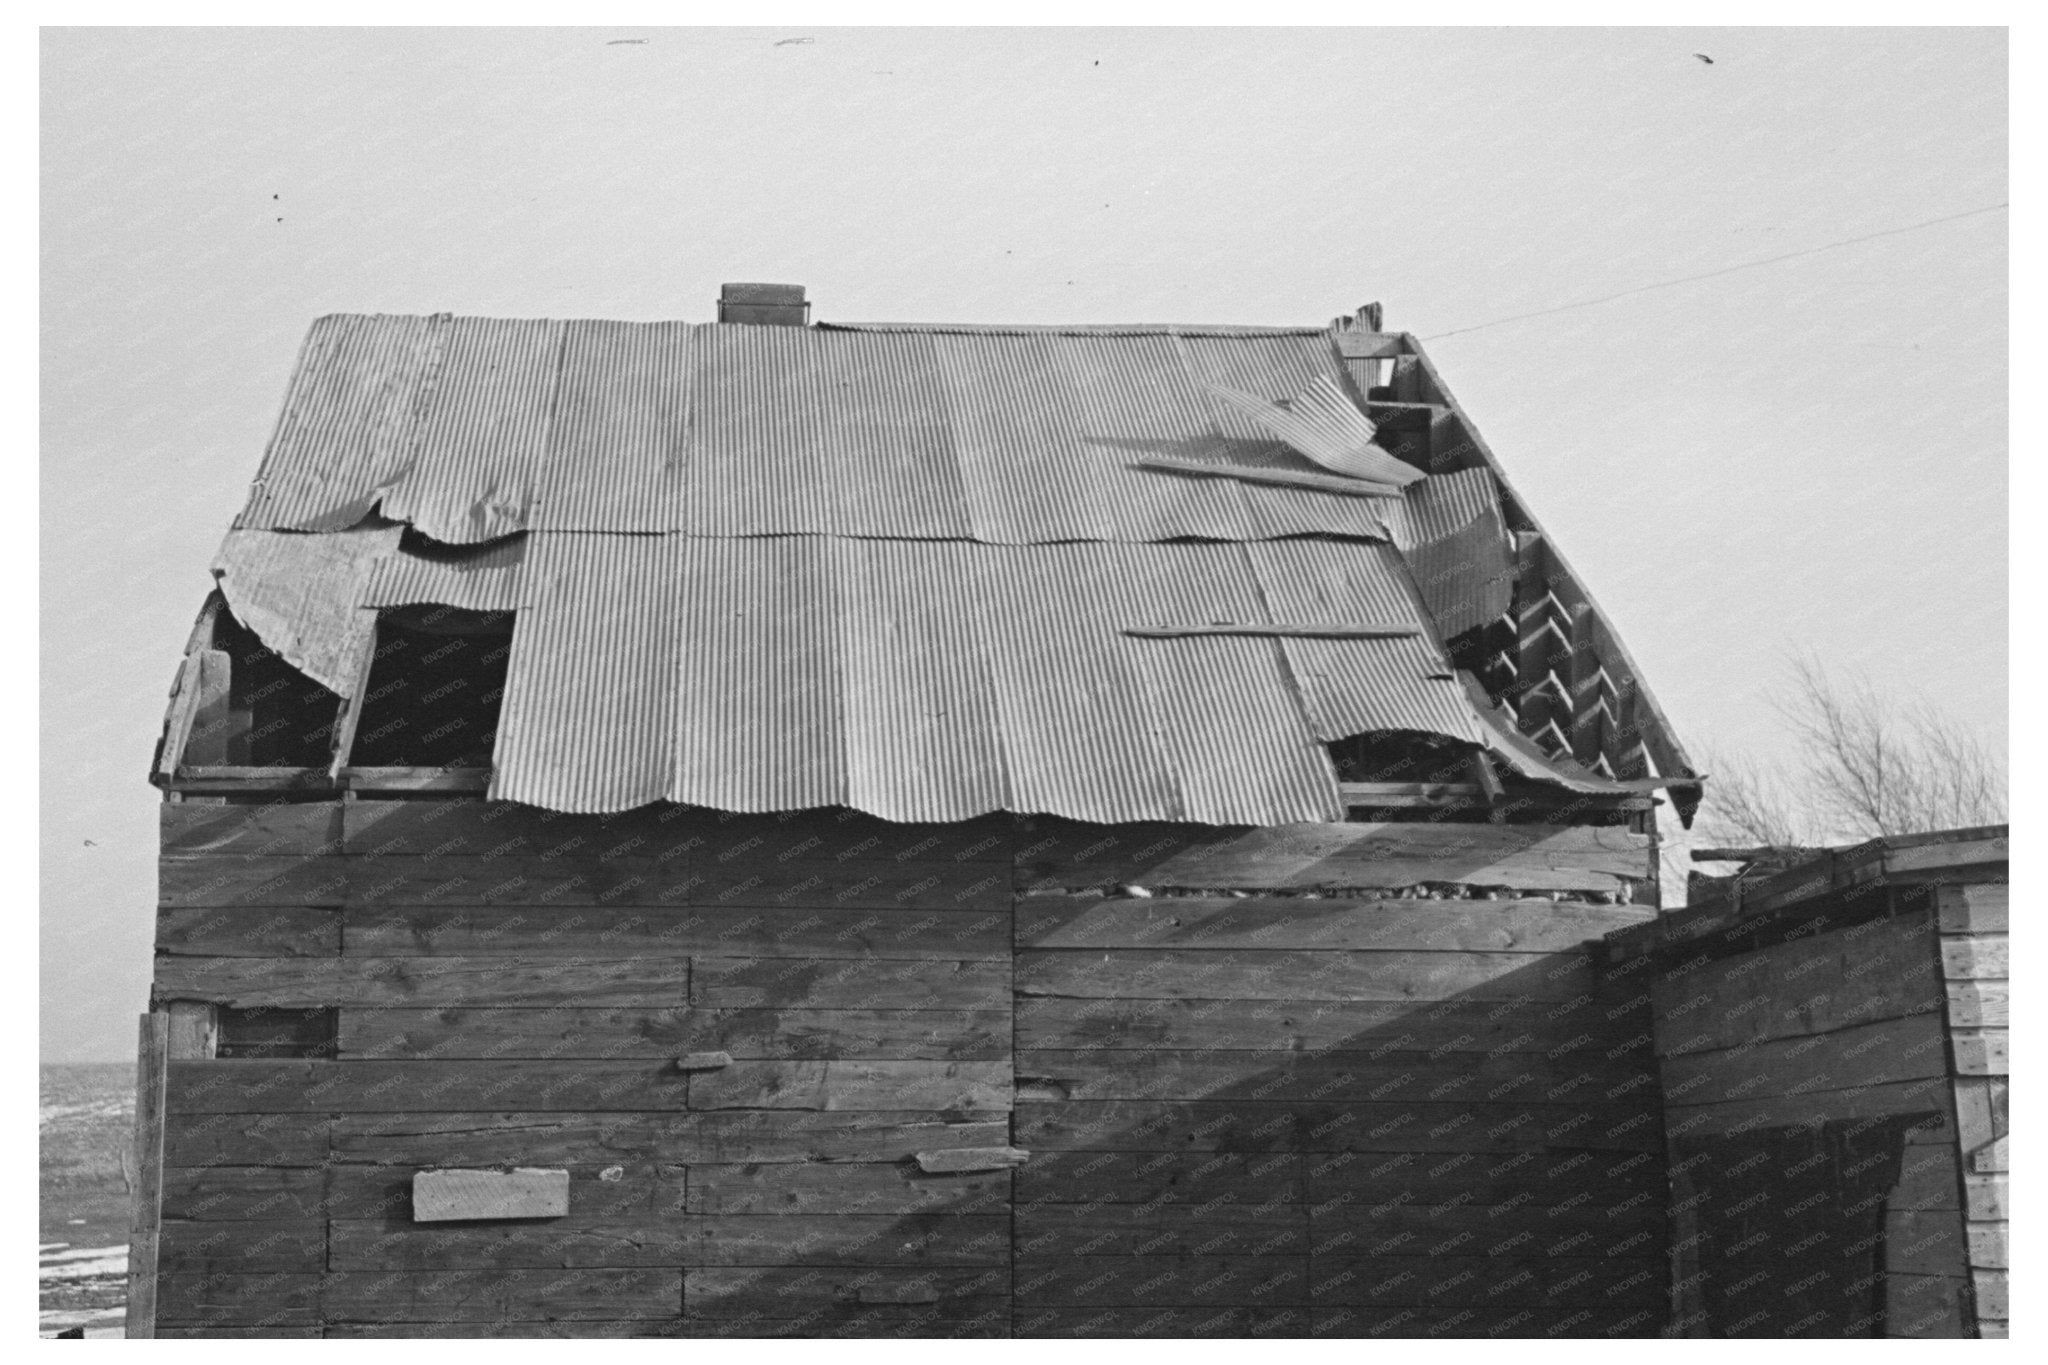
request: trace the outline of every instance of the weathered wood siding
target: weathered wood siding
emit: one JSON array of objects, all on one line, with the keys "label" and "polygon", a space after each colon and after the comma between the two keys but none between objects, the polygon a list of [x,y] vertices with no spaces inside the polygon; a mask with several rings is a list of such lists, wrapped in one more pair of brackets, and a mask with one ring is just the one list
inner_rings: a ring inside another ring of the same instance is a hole
[{"label": "weathered wood siding", "polygon": [[[1672,1169],[1678,1330],[1687,1335],[1728,1335],[1707,1306],[1706,1288],[1717,1269],[1703,1210],[1737,1195],[1761,1199],[1757,1180],[1713,1189],[1709,1150],[1714,1139],[1738,1142],[1767,1133],[1814,1132],[1831,1122],[1925,1115],[1926,1122],[1904,1133],[1896,1186],[1883,1199],[1881,1277],[1867,1325],[1895,1337],[1965,1336],[1970,1319],[1969,1254],[1962,1209],[1957,1127],[1944,1014],[1945,994],[1932,893],[1910,889],[1862,893],[1860,906],[1817,907],[1807,921],[1776,932],[1768,946],[1737,946],[1706,940],[1679,949],[1680,961],[1637,959],[1637,969],[1649,974]],[[1777,1253],[1766,1248],[1750,1255],[1768,1260]]]},{"label": "weathered wood siding", "polygon": [[[335,1059],[171,1061],[156,1315],[163,1334],[846,1336],[1653,1334],[1664,1324],[1664,1183],[1647,1005],[1605,992],[1584,945],[1649,913],[1625,902],[1650,871],[1650,841],[1625,830],[1409,824],[1263,831],[1089,826],[1000,816],[951,826],[903,826],[838,812],[739,817],[672,809],[580,818],[468,800],[165,806],[156,997],[242,1008],[338,1008]],[[422,1168],[566,1167],[570,1214],[547,1220],[414,1224],[410,1178]],[[917,1152],[1015,1147],[1032,1154],[1016,1167],[926,1175]],[[676,1057],[719,1051],[731,1064],[685,1073]]]},{"label": "weathered wood siding", "polygon": [[1975,1297],[1977,1335],[2006,1338],[2009,1318],[2008,1117],[2009,1065],[2008,886],[1988,885],[1941,887],[1935,893],[1961,1155],[1968,1261]]},{"label": "weathered wood siding", "polygon": [[[1613,1008],[1582,945],[1649,913],[1637,907],[1520,895],[1467,899],[1473,886],[1621,898],[1620,881],[1643,876],[1643,841],[1621,830],[1558,830],[1516,849],[1489,826],[1401,825],[1373,844],[1345,843],[1342,827],[1291,842],[1268,834],[1225,843],[1179,827],[1103,829],[1039,820],[1021,839],[1017,909],[1017,1142],[1035,1155],[1016,1175],[1016,1329],[1020,1335],[1542,1336],[1654,1335],[1664,1322],[1662,1147],[1643,1007]],[[1369,888],[1452,887],[1457,899],[1305,897],[1320,881]]]}]

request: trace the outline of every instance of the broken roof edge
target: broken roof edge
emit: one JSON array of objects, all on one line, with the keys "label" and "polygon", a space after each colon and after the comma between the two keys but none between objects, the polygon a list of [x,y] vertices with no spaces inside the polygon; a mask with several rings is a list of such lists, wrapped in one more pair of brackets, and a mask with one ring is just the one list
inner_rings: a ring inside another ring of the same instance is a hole
[{"label": "broken roof edge", "polygon": [[1079,324],[941,323],[906,322],[820,322],[813,324],[814,330],[874,333],[980,335],[1151,336],[1244,337],[1328,336],[1329,326],[1292,326],[1174,323]]},{"label": "broken roof edge", "polygon": [[[1890,889],[2002,883],[2009,878],[2010,833],[2009,823],[1876,838],[1858,844],[1816,851],[1815,856],[1775,874],[1742,884],[1735,878],[1721,894],[1660,916],[1655,920],[1617,930],[1602,941],[1609,962],[1709,951],[1717,939],[1731,937],[1730,931],[1824,914],[1858,896]],[[1885,897],[1870,896],[1871,913],[1882,913]]]},{"label": "broken roof edge", "polygon": [[[1652,724],[1644,727],[1647,749],[1651,738],[1669,752],[1670,766],[1683,772],[1661,772],[1667,765],[1651,750],[1649,755],[1664,777],[1693,778],[1693,783],[1667,784],[1682,824],[1689,828],[1704,795],[1697,768],[1657,700],[1645,674],[1605,612],[1559,548],[1556,539],[1545,530],[1509,478],[1477,424],[1460,406],[1419,340],[1411,334],[1401,334],[1412,359],[1445,405],[1458,415],[1466,437],[1494,479],[1504,516],[1510,511],[1543,541],[1545,550],[1603,630],[1619,662],[1628,668],[1635,691]],[[1510,519],[1511,534],[1517,530]]]},{"label": "broken roof edge", "polygon": [[1579,795],[1617,795],[1644,794],[1661,789],[1691,786],[1704,779],[1702,775],[1632,779],[1608,779],[1572,759],[1550,756],[1502,715],[1489,698],[1483,685],[1467,670],[1457,673],[1472,707],[1487,728],[1483,748],[1506,762],[1519,776],[1558,787]]}]

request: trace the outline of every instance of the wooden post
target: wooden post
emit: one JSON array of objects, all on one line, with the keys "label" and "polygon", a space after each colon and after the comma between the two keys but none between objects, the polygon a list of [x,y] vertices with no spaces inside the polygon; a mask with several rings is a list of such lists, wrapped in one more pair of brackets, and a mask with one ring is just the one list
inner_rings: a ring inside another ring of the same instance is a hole
[{"label": "wooden post", "polygon": [[[343,699],[335,722],[331,760],[328,775],[331,780],[339,780],[348,764],[367,693],[378,642],[374,620],[368,638],[362,651],[351,692]],[[344,794],[344,800],[354,799],[355,793],[353,787]]]},{"label": "wooden post", "polygon": [[236,761],[238,747],[246,753],[246,735],[251,721],[247,712],[237,713],[231,706],[232,657],[224,650],[205,649],[192,656],[196,666],[191,714],[180,761],[187,766],[218,766]]},{"label": "wooden post", "polygon": [[136,1178],[133,1191],[124,1336],[131,1339],[155,1338],[157,1259],[161,1202],[167,1067],[172,1015],[155,1011],[140,1015],[134,1138]]},{"label": "wooden post", "polygon": [[1492,823],[1506,823],[1506,813],[1502,805],[1506,798],[1505,790],[1493,769],[1491,760],[1484,749],[1477,749],[1470,756],[1469,762],[1471,772],[1488,808],[1488,820]]}]

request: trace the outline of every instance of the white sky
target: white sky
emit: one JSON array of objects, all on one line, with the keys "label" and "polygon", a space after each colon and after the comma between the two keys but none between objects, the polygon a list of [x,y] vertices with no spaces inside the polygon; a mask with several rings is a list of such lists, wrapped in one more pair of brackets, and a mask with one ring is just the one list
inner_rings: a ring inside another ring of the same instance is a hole
[{"label": "white sky", "polygon": [[1936,697],[2002,745],[2006,721],[2006,214],[1994,212],[1522,322],[1479,324],[2002,203],[2007,198],[2006,45],[2001,29],[809,30],[45,30],[43,47],[42,694],[43,1057],[53,1061],[127,1058],[150,974],[157,795],[144,778],[176,660],[210,581],[206,565],[255,470],[300,340],[316,314],[346,311],[709,320],[720,280],[799,281],[825,320],[1318,323],[1377,298],[1391,327],[1431,338],[1430,351],[1520,489],[1616,624],[1690,748],[1767,755],[1783,738],[1761,695],[1793,648]]}]

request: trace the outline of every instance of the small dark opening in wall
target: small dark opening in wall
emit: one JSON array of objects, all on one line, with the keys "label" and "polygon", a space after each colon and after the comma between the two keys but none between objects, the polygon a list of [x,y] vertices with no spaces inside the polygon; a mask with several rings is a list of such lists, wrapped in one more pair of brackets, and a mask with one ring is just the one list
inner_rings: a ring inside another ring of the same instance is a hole
[{"label": "small dark opening in wall", "polygon": [[1364,782],[1458,783],[1472,781],[1471,763],[1472,746],[1440,735],[1406,731],[1380,731],[1361,733],[1327,745],[1340,782]]},{"label": "small dark opening in wall", "polygon": [[187,760],[241,766],[322,767],[328,763],[341,698],[285,661],[222,607],[214,621],[213,647],[229,656],[227,707],[207,717],[203,726],[195,719],[195,731],[187,745]]},{"label": "small dark opening in wall", "polygon": [[508,668],[514,614],[507,612],[479,612],[441,606],[394,608],[379,613],[377,645],[348,763],[353,767],[412,767],[489,768]]},{"label": "small dark opening in wall", "polygon": [[223,1059],[334,1059],[338,1054],[338,1008],[328,1008],[220,1007],[216,1013],[217,1032],[216,1057]]}]

